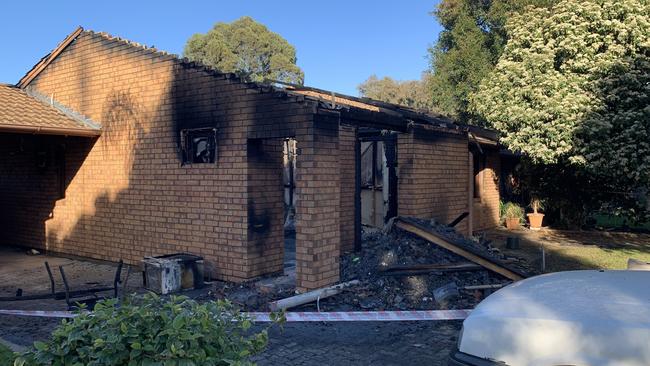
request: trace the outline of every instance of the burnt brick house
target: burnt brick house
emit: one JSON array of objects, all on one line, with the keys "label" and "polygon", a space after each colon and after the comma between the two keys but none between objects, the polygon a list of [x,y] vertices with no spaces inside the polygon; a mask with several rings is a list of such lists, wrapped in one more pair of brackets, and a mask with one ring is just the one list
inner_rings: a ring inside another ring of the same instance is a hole
[{"label": "burnt brick house", "polygon": [[240,281],[282,270],[286,182],[283,176],[283,148],[287,139],[294,141],[296,162],[290,186],[296,213],[297,287],[304,290],[335,283],[339,276],[339,255],[359,244],[362,218],[377,227],[394,215],[425,217],[448,223],[466,211],[470,216],[457,225],[459,231],[467,233],[497,225],[502,155],[493,133],[395,105],[299,86],[250,84],[237,77],[120,38],[79,28],[34,66],[15,86],[0,86],[0,243],[113,261],[122,258],[128,263],[139,263],[144,256],[186,251],[203,256],[218,279]]}]

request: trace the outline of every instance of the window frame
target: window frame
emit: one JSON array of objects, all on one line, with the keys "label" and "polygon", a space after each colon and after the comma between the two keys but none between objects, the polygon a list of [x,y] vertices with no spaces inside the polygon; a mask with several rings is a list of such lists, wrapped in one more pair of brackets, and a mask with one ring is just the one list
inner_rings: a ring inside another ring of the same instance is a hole
[{"label": "window frame", "polygon": [[[218,160],[217,128],[213,127],[200,127],[198,128],[189,128],[180,130],[181,150],[181,166],[189,165],[193,165],[216,164]],[[213,152],[209,162],[194,162],[195,155],[193,139],[197,137],[207,137],[208,141],[208,149],[213,149]]]}]

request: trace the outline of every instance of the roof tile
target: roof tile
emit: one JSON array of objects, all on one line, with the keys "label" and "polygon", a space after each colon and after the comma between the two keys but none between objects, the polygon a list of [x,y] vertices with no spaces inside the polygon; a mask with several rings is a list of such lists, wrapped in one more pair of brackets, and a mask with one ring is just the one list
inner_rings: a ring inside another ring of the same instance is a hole
[{"label": "roof tile", "polygon": [[48,105],[29,95],[18,87],[0,84],[0,131],[7,131],[8,130],[17,132],[22,131],[26,132],[68,135],[99,135],[99,129],[88,125],[82,121],[73,118],[52,106]]}]

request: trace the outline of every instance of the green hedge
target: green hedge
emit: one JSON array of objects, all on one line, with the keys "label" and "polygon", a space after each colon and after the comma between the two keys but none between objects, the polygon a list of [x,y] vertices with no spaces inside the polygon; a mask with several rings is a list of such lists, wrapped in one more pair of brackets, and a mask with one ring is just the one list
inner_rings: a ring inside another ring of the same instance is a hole
[{"label": "green hedge", "polygon": [[152,294],[148,294],[141,298],[132,297],[120,305],[115,299],[99,302],[92,313],[83,313],[69,321],[65,321],[54,331],[50,340],[46,342],[35,342],[34,348],[23,354],[16,360],[15,365],[180,365],[249,365],[248,358],[264,349],[268,340],[266,329],[256,334],[249,331],[252,323],[229,302],[221,301],[200,304],[185,297],[172,297],[168,301]]}]

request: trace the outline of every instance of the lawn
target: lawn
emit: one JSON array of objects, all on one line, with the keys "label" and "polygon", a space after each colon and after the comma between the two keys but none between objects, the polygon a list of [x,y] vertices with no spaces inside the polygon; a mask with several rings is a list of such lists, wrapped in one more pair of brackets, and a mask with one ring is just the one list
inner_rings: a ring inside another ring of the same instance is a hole
[{"label": "lawn", "polygon": [[15,359],[14,354],[9,348],[0,343],[0,366],[9,366],[13,365],[14,359]]},{"label": "lawn", "polygon": [[[532,269],[541,273],[542,259],[542,248],[544,248],[546,267],[545,272],[550,272],[580,269],[626,269],[628,258],[633,258],[650,263],[650,234],[592,231],[569,231],[546,229],[535,231],[524,229],[513,231],[497,228],[487,232],[486,237],[492,240],[492,245],[509,255],[526,259]],[[508,236],[516,236],[520,238],[521,247],[517,251],[505,248],[505,241]]]},{"label": "lawn", "polygon": [[596,226],[604,228],[619,228],[625,226],[636,229],[650,230],[650,222],[640,223],[633,223],[633,221],[628,218],[613,215],[601,214],[597,214],[592,217],[596,220]]}]

